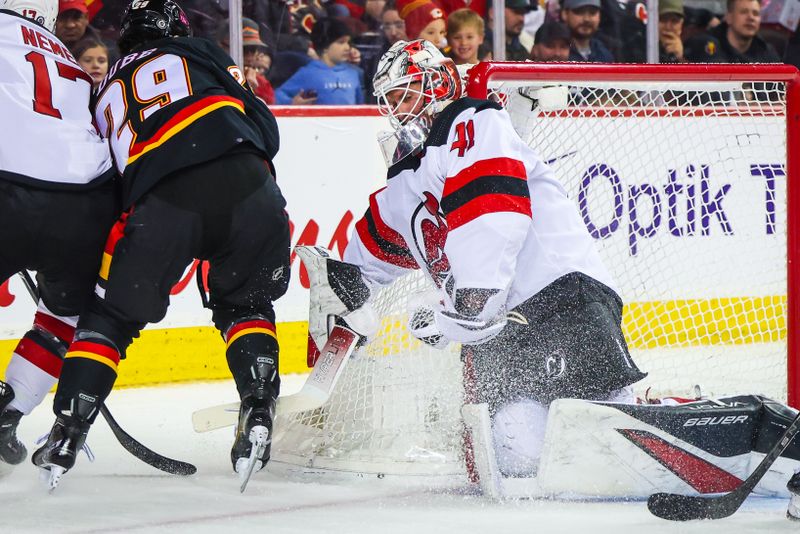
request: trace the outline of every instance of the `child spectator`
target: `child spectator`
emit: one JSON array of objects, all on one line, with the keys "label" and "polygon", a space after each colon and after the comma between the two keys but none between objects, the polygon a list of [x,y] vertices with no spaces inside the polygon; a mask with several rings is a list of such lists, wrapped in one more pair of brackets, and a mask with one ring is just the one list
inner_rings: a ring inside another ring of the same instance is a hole
[{"label": "child spectator", "polygon": [[447,39],[450,46],[450,56],[454,61],[456,65],[467,64],[476,64],[479,60],[479,47],[484,41],[484,21],[479,15],[470,9],[466,8],[456,10],[448,16],[447,25]]},{"label": "child spectator", "polygon": [[350,33],[348,26],[338,19],[324,18],[317,21],[311,33],[311,41],[320,59],[312,61],[300,69],[276,90],[276,103],[281,104],[306,105],[312,104],[331,105],[350,105],[363,103],[363,95],[360,82],[359,70],[348,62],[351,58]]},{"label": "child spectator", "polygon": [[433,2],[429,0],[397,0],[397,6],[400,16],[405,22],[407,35],[410,40],[417,39],[426,39],[441,49],[447,47],[445,15],[444,11]]},{"label": "child spectator", "polygon": [[100,41],[93,38],[85,38],[76,43],[73,49],[73,53],[79,64],[92,78],[95,89],[103,79],[107,73],[109,68],[109,49]]}]

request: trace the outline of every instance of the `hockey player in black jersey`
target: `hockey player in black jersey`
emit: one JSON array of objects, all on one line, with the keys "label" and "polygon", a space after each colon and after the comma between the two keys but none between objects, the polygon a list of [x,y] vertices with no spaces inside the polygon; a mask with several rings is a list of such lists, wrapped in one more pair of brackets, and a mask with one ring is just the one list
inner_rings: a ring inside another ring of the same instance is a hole
[{"label": "hockey player in black jersey", "polygon": [[278,348],[272,302],[286,291],[289,275],[289,233],[285,202],[276,183],[272,161],[278,149],[278,130],[272,113],[252,94],[234,61],[209,41],[192,38],[186,15],[173,0],[135,0],[124,11],[118,44],[123,56],[111,69],[97,92],[95,117],[101,133],[108,138],[121,181],[124,212],[108,236],[94,298],[87,312],[80,316],[74,341],[68,350],[53,408],[57,419],[46,442],[33,456],[34,463],[50,471],[51,487],[73,466],[99,408],[111,390],[127,348],[147,323],[160,321],[167,311],[169,292],[193,258],[208,260],[209,308],[226,344],[226,357],[242,401],[239,425],[231,454],[234,469],[247,477],[269,460],[273,416],[279,391]]}]

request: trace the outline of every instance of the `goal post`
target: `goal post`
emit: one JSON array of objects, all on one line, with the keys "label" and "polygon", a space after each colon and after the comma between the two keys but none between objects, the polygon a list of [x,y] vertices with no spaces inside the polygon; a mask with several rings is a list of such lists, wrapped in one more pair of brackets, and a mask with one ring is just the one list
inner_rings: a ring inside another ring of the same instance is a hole
[{"label": "goal post", "polygon": [[[797,330],[798,211],[800,190],[800,87],[796,68],[780,65],[612,65],[509,63],[481,63],[469,72],[468,96],[494,99],[505,106],[518,133],[551,167],[575,203],[617,285],[624,303],[623,322],[627,341],[640,368],[651,375],[635,386],[638,395],[688,395],[698,383],[706,394],[761,393],[800,406]],[[416,340],[406,331],[410,297],[433,286],[417,271],[382,290],[373,304],[383,321],[379,334],[354,354],[327,404],[314,411],[278,416],[272,450],[274,463],[304,472],[415,476],[430,485],[435,480],[466,481],[462,409],[464,403],[463,370],[457,345],[438,352]]]}]

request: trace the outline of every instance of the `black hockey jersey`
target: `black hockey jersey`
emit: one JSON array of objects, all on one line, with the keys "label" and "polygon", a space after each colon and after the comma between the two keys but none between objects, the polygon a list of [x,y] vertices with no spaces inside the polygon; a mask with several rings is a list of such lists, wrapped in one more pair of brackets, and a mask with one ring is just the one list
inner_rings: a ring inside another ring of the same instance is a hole
[{"label": "black hockey jersey", "polygon": [[252,150],[261,154],[270,163],[278,151],[279,137],[275,118],[263,102],[250,91],[240,70],[226,53],[209,41],[193,38],[167,38],[148,43],[145,48],[127,55],[114,64],[98,89],[94,113],[99,129],[109,140],[117,168],[122,176],[123,203],[126,209],[164,177],[178,170],[213,160],[234,150]]}]

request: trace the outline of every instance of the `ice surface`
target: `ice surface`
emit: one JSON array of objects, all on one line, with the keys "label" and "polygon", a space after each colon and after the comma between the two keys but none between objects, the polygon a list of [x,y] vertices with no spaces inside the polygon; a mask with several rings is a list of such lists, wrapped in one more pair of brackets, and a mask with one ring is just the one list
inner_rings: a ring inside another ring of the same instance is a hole
[{"label": "ice surface", "polygon": [[[165,475],[137,460],[121,448],[101,418],[93,427],[88,441],[98,459],[91,465],[82,454],[74,470],[65,475],[56,493],[48,494],[34,467],[27,461],[0,480],[0,533],[84,532],[301,533],[495,534],[514,533],[567,533],[726,534],[799,532],[799,526],[784,519],[786,500],[777,499],[752,499],[733,517],[715,522],[670,523],[650,516],[643,502],[562,502],[535,500],[495,503],[467,491],[430,491],[399,487],[379,480],[330,483],[289,481],[276,473],[256,473],[243,496],[238,492],[238,478],[231,472],[229,452],[233,432],[229,429],[202,434],[192,432],[189,414],[197,408],[237,400],[232,382],[211,383],[114,391],[107,404],[121,425],[136,438],[160,453],[195,463],[199,473],[187,478]],[[31,452],[34,440],[49,430],[53,420],[50,396],[31,416],[23,419],[19,432]],[[298,389],[304,377],[284,377],[284,393]]]}]

